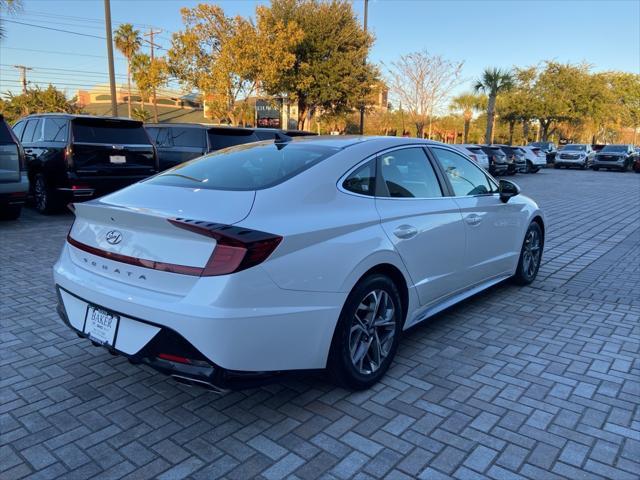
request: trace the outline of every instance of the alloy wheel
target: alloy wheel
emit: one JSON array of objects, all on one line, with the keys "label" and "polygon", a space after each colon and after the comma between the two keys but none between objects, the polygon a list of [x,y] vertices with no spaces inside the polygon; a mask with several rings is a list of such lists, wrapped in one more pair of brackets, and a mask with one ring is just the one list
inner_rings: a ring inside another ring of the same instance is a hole
[{"label": "alloy wheel", "polygon": [[360,374],[369,375],[378,370],[391,351],[395,337],[396,325],[395,319],[396,311],[393,301],[390,296],[385,290],[378,289],[370,292],[362,299],[353,316],[349,336],[349,351],[352,364]]},{"label": "alloy wheel", "polygon": [[534,277],[540,261],[541,245],[540,238],[538,231],[531,228],[527,233],[523,248],[523,258],[522,265],[524,273],[530,278]]},{"label": "alloy wheel", "polygon": [[38,211],[43,212],[47,210],[48,204],[48,199],[45,182],[42,176],[38,176],[35,183],[34,188],[34,196],[36,207]]}]

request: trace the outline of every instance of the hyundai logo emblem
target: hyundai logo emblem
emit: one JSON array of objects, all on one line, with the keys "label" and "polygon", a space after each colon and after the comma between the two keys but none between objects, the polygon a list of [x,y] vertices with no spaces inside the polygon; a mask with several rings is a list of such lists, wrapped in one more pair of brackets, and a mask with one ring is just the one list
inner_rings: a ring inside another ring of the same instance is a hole
[{"label": "hyundai logo emblem", "polygon": [[112,230],[106,233],[106,241],[110,244],[115,245],[120,243],[122,239],[122,234],[120,231],[116,230]]}]

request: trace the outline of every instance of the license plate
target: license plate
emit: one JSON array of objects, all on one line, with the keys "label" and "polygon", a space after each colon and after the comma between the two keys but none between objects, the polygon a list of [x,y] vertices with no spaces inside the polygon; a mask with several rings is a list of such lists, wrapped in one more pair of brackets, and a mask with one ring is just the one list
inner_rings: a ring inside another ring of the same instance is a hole
[{"label": "license plate", "polygon": [[87,312],[84,331],[91,339],[101,344],[109,346],[113,346],[119,318],[119,316],[115,314],[95,306],[89,305],[87,309]]},{"label": "license plate", "polygon": [[126,157],[121,155],[114,155],[110,156],[110,162],[114,164],[121,164],[126,163]]}]

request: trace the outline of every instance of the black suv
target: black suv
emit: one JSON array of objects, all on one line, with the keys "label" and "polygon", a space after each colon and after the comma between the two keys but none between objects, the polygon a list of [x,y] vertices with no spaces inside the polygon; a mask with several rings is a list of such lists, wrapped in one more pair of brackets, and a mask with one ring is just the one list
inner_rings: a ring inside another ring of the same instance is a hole
[{"label": "black suv", "polygon": [[631,170],[636,160],[639,156],[635,149],[632,145],[622,144],[614,144],[610,145],[607,145],[600,151],[596,154],[592,163],[592,168],[597,171],[601,168],[608,169],[606,170],[613,169],[624,171]]},{"label": "black suv", "polygon": [[[220,126],[214,126],[202,124],[166,123],[144,125],[151,139],[155,144],[158,153],[160,170],[164,170],[207,153],[229,147],[264,140],[274,140],[279,135],[285,135],[289,133],[282,130],[270,128],[251,128]],[[290,136],[315,135],[310,132],[292,131]]]},{"label": "black suv", "polygon": [[160,170],[164,170],[207,153],[232,146],[259,141],[263,139],[257,136],[253,129],[249,128],[204,125],[200,124],[179,124],[166,123],[162,124],[149,124],[145,127],[151,139],[155,144],[158,154]]},{"label": "black suv", "polygon": [[5,219],[15,219],[19,217],[22,206],[25,201],[28,190],[28,180],[25,168],[25,160],[23,148],[2,115],[0,113],[0,218]]},{"label": "black suv", "polygon": [[64,203],[102,195],[119,189],[159,172],[155,149],[143,127],[142,122],[120,118],[64,114],[39,114],[26,117],[17,122],[13,128],[16,135],[21,141],[25,151],[28,175],[37,210],[42,213],[50,213]]},{"label": "black suv", "polygon": [[507,156],[503,150],[499,146],[483,145],[479,145],[483,152],[488,156],[489,162],[489,172],[493,175],[502,175],[510,173],[510,167],[515,173],[515,166],[512,161],[511,166],[508,162]]}]

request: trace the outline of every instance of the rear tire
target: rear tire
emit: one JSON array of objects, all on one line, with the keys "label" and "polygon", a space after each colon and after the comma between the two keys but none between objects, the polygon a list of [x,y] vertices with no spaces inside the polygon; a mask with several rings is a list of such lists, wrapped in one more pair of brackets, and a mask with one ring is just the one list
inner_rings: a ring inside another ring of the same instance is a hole
[{"label": "rear tire", "polygon": [[57,206],[55,196],[46,179],[42,172],[35,175],[33,188],[33,192],[35,207],[38,212],[42,214],[50,214],[54,212]]},{"label": "rear tire", "polygon": [[512,277],[515,283],[521,285],[527,285],[533,282],[537,275],[540,266],[543,250],[543,238],[541,228],[537,222],[531,222],[525,235],[515,275]]},{"label": "rear tire", "polygon": [[17,206],[8,206],[1,210],[0,211],[0,220],[14,220],[18,219],[21,213],[22,208],[21,204]]},{"label": "rear tire", "polygon": [[353,288],[344,305],[335,330],[327,364],[327,369],[334,381],[345,388],[358,390],[367,389],[379,381],[388,369],[396,353],[404,317],[400,295],[396,286],[389,277],[379,274],[374,274],[364,278]]}]

